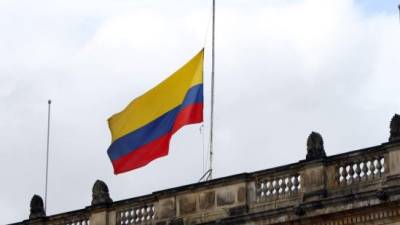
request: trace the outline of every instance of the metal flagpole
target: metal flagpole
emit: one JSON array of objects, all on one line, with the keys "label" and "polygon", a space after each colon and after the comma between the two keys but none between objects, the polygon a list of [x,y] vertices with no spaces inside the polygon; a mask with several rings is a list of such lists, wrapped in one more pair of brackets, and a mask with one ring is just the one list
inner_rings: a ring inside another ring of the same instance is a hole
[{"label": "metal flagpole", "polygon": [[213,0],[212,11],[212,59],[211,80],[211,94],[210,123],[210,130],[209,151],[209,168],[203,175],[200,179],[199,182],[206,180],[205,181],[212,179],[213,167],[213,163],[212,165],[213,159],[213,132],[214,110],[214,80],[215,74],[215,0]]},{"label": "metal flagpole", "polygon": [[400,4],[398,5],[399,13],[399,23],[400,21]]},{"label": "metal flagpole", "polygon": [[215,73],[215,0],[213,0],[212,19],[212,61],[211,82],[211,109],[210,130],[210,166],[208,179],[212,179],[213,169],[213,163],[212,165],[213,159],[213,140],[214,110],[214,93]]},{"label": "metal flagpole", "polygon": [[47,135],[47,143],[46,160],[46,167],[45,184],[45,193],[44,210],[46,214],[47,212],[47,200],[48,182],[48,173],[49,155],[49,148],[50,130],[50,122],[51,104],[51,100],[48,100],[48,118]]}]

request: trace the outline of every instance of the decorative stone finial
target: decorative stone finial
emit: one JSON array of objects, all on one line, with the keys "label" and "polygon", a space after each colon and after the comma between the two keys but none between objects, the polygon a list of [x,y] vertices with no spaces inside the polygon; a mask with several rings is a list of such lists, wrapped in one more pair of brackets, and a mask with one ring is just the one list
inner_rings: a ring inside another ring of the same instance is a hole
[{"label": "decorative stone finial", "polygon": [[44,211],[44,206],[42,198],[38,195],[34,195],[31,200],[30,205],[30,212],[29,219],[34,219],[46,216],[45,209]]},{"label": "decorative stone finial", "polygon": [[326,154],[324,149],[322,136],[318,133],[316,132],[312,132],[309,136],[307,140],[307,151],[306,160],[311,160],[325,158],[326,156]]},{"label": "decorative stone finial", "polygon": [[100,180],[97,180],[93,186],[92,193],[92,201],[91,205],[93,206],[96,205],[112,203],[113,202],[109,195],[109,191],[107,186],[106,183]]},{"label": "decorative stone finial", "polygon": [[396,141],[400,140],[400,115],[396,114],[392,117],[392,119],[390,125],[390,134],[389,141]]}]

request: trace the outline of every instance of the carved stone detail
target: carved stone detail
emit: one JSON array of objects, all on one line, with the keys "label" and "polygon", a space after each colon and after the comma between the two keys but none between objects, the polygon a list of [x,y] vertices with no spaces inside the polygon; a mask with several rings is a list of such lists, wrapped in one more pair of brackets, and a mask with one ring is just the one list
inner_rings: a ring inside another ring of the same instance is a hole
[{"label": "carved stone detail", "polygon": [[378,190],[376,194],[377,198],[383,201],[384,201],[388,200],[389,196],[387,192],[383,190]]},{"label": "carved stone detail", "polygon": [[390,125],[390,134],[389,141],[396,141],[400,140],[400,115],[396,114],[392,117],[392,119]]},{"label": "carved stone detail", "polygon": [[301,216],[305,215],[306,212],[305,211],[303,207],[299,205],[298,206],[294,208],[294,212],[297,216]]},{"label": "carved stone detail", "polygon": [[44,208],[43,199],[38,195],[34,195],[31,200],[30,205],[30,214],[29,219],[34,219],[36,218],[45,217],[46,215]]},{"label": "carved stone detail", "polygon": [[309,136],[307,140],[307,151],[306,160],[311,160],[325,158],[326,156],[326,154],[324,148],[322,136],[318,133],[316,132],[312,132]]},{"label": "carved stone detail", "polygon": [[92,193],[92,206],[97,205],[104,204],[108,204],[113,202],[109,195],[109,191],[107,186],[106,183],[100,180],[97,180],[93,186]]}]

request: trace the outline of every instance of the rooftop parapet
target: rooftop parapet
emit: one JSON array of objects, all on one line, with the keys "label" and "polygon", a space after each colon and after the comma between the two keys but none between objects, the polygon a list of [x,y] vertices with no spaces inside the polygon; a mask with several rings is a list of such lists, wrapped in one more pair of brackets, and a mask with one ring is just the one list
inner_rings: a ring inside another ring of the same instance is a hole
[{"label": "rooftop parapet", "polygon": [[[280,224],[285,223],[318,224],[322,225],[331,224],[364,224],[377,220],[400,216],[400,119],[396,113],[391,122],[389,142],[376,146],[368,148],[331,156],[326,156],[322,136],[313,131],[307,139],[307,153],[305,159],[292,164],[250,173],[244,173],[231,176],[155,192],[149,195],[113,202],[110,197],[107,185],[101,181],[96,181],[93,187],[93,194],[92,204],[84,209],[46,217],[43,210],[43,204],[40,197],[36,196],[32,199],[30,219],[14,224],[51,225],[169,225],[190,224],[244,224],[249,221],[255,224]],[[357,217],[351,217],[349,212],[356,213]],[[373,213],[365,210],[374,209]]]}]

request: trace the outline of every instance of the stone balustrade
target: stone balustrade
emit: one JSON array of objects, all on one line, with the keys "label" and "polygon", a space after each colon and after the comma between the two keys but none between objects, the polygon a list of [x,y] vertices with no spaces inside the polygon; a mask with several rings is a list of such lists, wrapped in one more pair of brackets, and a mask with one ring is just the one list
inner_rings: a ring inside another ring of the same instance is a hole
[{"label": "stone balustrade", "polygon": [[129,201],[125,203],[119,205],[115,207],[116,217],[116,225],[125,225],[148,224],[153,224],[155,220],[155,205],[156,199],[152,198],[144,198],[139,201],[135,200],[136,201]]},{"label": "stone balustrade", "polygon": [[80,210],[72,212],[65,213],[53,216],[34,219],[33,219],[29,222],[35,222],[39,224],[54,225],[89,225],[90,223],[90,211],[85,209],[84,210]]},{"label": "stone balustrade", "polygon": [[[289,165],[250,173],[245,173],[156,192],[149,195],[113,202],[110,197],[106,183],[97,180],[93,188],[93,196],[92,205],[80,210],[59,215],[47,216],[43,215],[41,199],[36,196],[31,203],[31,214],[30,219],[14,224],[51,225],[171,225],[196,224],[279,224],[286,222],[292,224],[317,224],[354,224],[373,221],[377,219],[400,218],[400,199],[400,121],[393,121],[400,118],[396,115],[391,124],[390,141],[377,146],[332,156],[326,156],[321,134],[312,132],[307,141],[307,154],[306,159]],[[362,210],[356,217],[340,216],[343,211]],[[329,213],[330,222],[320,218]],[[374,209],[373,213],[362,213],[368,208]]]}]

